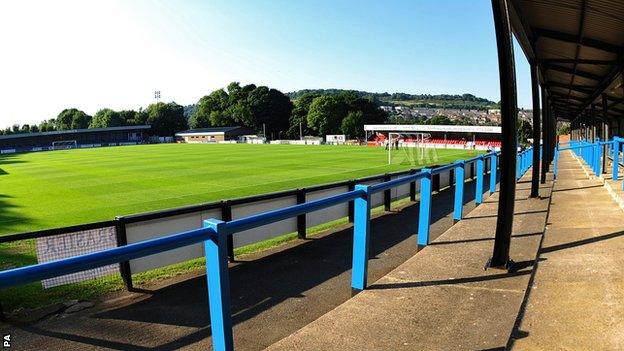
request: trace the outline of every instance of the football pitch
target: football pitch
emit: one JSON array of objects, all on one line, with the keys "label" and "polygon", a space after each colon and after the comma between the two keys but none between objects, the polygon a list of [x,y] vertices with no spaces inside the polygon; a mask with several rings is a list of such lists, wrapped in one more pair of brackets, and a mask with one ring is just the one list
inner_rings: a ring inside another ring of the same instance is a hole
[{"label": "football pitch", "polygon": [[388,165],[388,151],[380,147],[224,144],[161,144],[58,151],[8,155],[0,156],[0,235],[58,227],[112,219],[117,215],[124,215],[284,190],[420,167],[433,164],[441,165],[476,155],[477,151],[445,149],[409,149],[392,151],[392,162]]}]

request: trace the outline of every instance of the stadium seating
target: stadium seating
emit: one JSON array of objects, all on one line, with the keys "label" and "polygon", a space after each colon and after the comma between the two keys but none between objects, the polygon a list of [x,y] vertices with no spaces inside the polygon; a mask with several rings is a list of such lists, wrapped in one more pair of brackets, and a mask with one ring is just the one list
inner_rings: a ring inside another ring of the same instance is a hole
[{"label": "stadium seating", "polygon": [[[451,146],[460,147],[469,145],[472,141],[464,139],[452,139],[433,138],[426,140],[425,144],[447,145]],[[501,148],[501,142],[496,140],[480,140],[478,139],[474,141],[474,146],[486,148],[485,147],[497,148]],[[383,145],[386,141],[387,137],[383,134],[374,134],[369,137],[368,142],[368,146],[376,146]],[[417,143],[422,142],[415,138],[411,138],[401,138],[402,143]]]}]

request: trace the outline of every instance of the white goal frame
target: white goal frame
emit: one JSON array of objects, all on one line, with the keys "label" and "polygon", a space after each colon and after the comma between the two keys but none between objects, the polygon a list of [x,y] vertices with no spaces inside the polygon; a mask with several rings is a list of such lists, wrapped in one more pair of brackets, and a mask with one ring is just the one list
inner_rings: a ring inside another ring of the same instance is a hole
[{"label": "white goal frame", "polygon": [[390,166],[392,158],[391,155],[392,148],[396,139],[400,139],[404,135],[412,135],[416,136],[415,147],[419,147],[421,150],[421,154],[420,159],[423,160],[424,156],[425,143],[428,142],[431,137],[431,133],[415,132],[389,132],[386,146],[388,150],[388,163]]},{"label": "white goal frame", "polygon": [[68,149],[77,148],[77,144],[76,140],[63,140],[61,141],[53,141],[52,144],[52,150],[64,150]]}]

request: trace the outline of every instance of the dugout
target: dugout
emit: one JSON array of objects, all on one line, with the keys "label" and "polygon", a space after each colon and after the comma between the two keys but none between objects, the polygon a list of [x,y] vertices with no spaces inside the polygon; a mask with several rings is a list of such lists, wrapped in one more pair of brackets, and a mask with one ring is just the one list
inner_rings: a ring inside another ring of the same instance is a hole
[{"label": "dugout", "polygon": [[0,149],[7,153],[13,150],[12,152],[39,151],[48,150],[55,142],[74,141],[77,147],[120,145],[141,143],[146,140],[151,126],[149,125],[140,125],[138,126],[126,126],[103,128],[80,129],[44,132],[3,135],[0,136]]}]

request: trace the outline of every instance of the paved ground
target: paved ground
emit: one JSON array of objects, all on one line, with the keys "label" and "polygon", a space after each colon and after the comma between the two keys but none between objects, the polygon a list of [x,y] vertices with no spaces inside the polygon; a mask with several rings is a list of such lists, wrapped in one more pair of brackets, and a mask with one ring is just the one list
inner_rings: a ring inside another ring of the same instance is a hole
[{"label": "paved ground", "polygon": [[[624,231],[624,215],[598,179],[590,179],[569,152],[563,152],[558,167],[558,177],[553,192],[551,210],[535,276],[525,307],[520,317],[521,322],[514,332],[513,349],[518,350],[624,350]],[[613,187],[621,193],[621,180]]]},{"label": "paved ground", "polygon": [[[234,324],[235,347],[239,350],[260,350],[289,335],[350,299],[350,277],[352,232],[350,228],[344,228],[314,239],[294,242],[278,249],[247,257],[242,262],[232,266],[230,271]],[[114,349],[118,350],[209,349],[211,345],[205,278],[201,271],[192,276],[181,277],[164,286],[149,287],[143,293],[125,296],[131,298],[98,306],[96,310],[61,319],[55,318],[27,327],[0,325],[0,333],[12,332],[14,350],[57,350]],[[373,220],[372,230],[370,280],[375,281],[398,266],[416,253],[415,235],[418,221],[418,205]],[[432,237],[436,237],[452,226],[452,191],[446,190],[434,197]],[[474,186],[467,183],[465,212],[473,210]]]},{"label": "paved ground", "polygon": [[525,297],[546,223],[552,182],[548,181],[540,190],[541,199],[529,199],[529,172],[518,185],[516,197],[511,256],[516,262],[516,272],[493,270],[484,271],[483,267],[492,251],[497,209],[496,196],[471,212],[468,216],[439,237],[429,246],[391,272],[374,283],[367,289],[295,333],[271,346],[268,350],[498,350],[506,347]]}]

